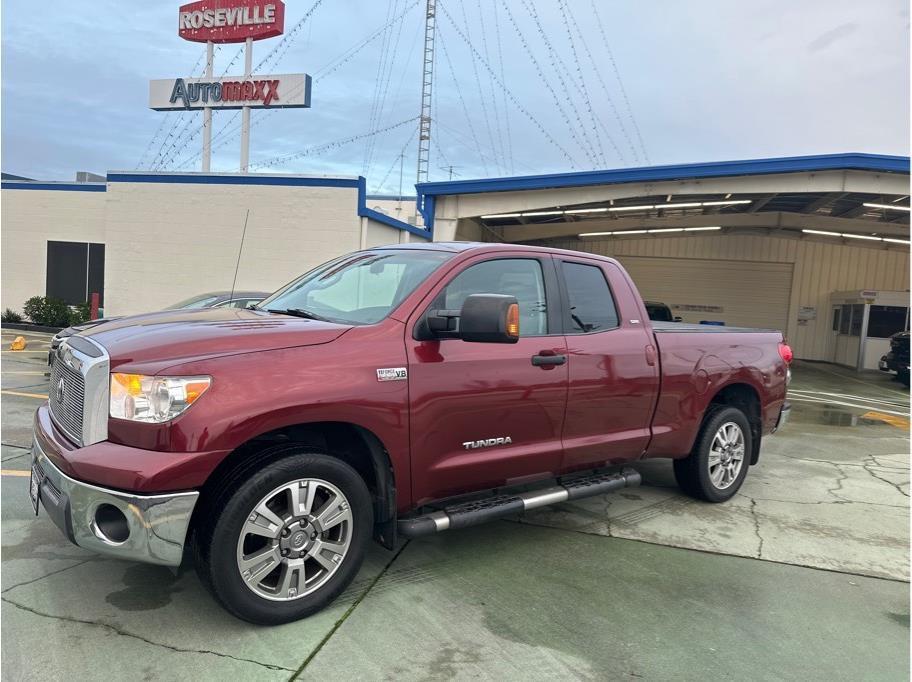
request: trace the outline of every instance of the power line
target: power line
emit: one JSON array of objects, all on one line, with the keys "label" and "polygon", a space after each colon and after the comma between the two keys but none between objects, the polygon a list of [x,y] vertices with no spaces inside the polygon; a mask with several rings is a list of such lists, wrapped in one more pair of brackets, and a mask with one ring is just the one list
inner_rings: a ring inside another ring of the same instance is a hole
[{"label": "power line", "polygon": [[[565,9],[571,23],[576,30],[577,37],[586,54],[611,108],[618,126],[630,149],[634,162],[639,163],[640,155],[623,121],[613,98],[599,68],[599,63],[595,60],[579,24],[576,20],[569,4],[563,3],[562,8]],[[620,159],[624,162],[624,155],[608,130],[600,116],[597,116],[598,121]]]},{"label": "power line", "polygon": [[[495,86],[493,80],[489,78],[488,81],[491,91],[491,102],[493,109],[495,125],[495,130],[500,151],[500,155],[503,160],[502,166],[506,173],[507,165],[507,156],[501,128],[496,87]],[[476,0],[480,19],[480,25],[482,41],[482,47],[485,59],[490,62],[491,60],[488,48],[483,9],[482,10],[481,0]],[[496,1],[493,6],[496,8]]]},{"label": "power line", "polygon": [[[475,147],[481,155],[482,148],[477,135],[465,100],[460,87],[448,52],[446,46],[443,33],[441,31],[439,38],[444,58],[453,80],[458,98],[460,102],[469,127],[469,131],[474,142]],[[482,156],[482,163],[485,175],[488,175],[488,169],[485,157]]]},{"label": "power line", "polygon": [[366,132],[331,142],[313,146],[296,153],[276,157],[263,161],[251,164],[251,168],[260,168],[270,166],[285,164],[303,157],[325,152],[365,138],[387,132],[418,120],[418,117],[412,117],[383,128]]},{"label": "power line", "polygon": [[[558,0],[558,4],[563,24],[566,32],[568,44],[570,45],[571,53],[576,69],[577,78],[579,82],[577,88],[580,92],[583,98],[592,126],[593,134],[596,140],[598,151],[603,163],[607,165],[607,161],[602,143],[596,118],[591,99],[586,86],[586,80],[583,74],[580,60],[576,48],[576,44],[571,31],[564,0]],[[569,70],[568,73],[572,83],[577,84]]]},{"label": "power line", "polygon": [[635,132],[644,157],[647,163],[649,163],[649,158],[640,133],[639,127],[635,118],[618,68],[599,14],[595,0],[591,0],[591,4],[601,36],[620,89],[627,111]]},{"label": "power line", "polygon": [[[472,59],[472,65],[475,83],[477,87],[483,116],[482,117],[490,146],[489,148],[495,153],[496,160],[496,147],[489,118],[486,101],[487,99],[482,90],[481,79],[476,62]],[[459,4],[461,8],[465,29],[466,41],[467,45],[471,43],[471,35],[465,7],[465,0],[460,0]],[[502,164],[498,163],[501,168]]]},{"label": "power line", "polygon": [[[591,155],[586,147],[579,139],[570,120],[561,103],[561,101],[553,87],[545,75],[539,63],[529,45],[506,1],[504,0],[503,4],[506,14],[519,38],[522,45],[533,64],[539,77],[551,95],[559,114],[568,128],[571,137],[592,162]],[[565,150],[565,154],[571,163],[571,168],[576,168],[572,158]]]},{"label": "power line", "polygon": [[[507,149],[508,157],[510,161],[510,174],[515,173],[513,155],[512,140],[510,126],[509,111],[506,94],[501,90],[503,102],[504,119],[506,131]],[[504,62],[498,16],[497,1],[494,0],[492,4],[497,50],[501,80],[505,80]]]},{"label": "power line", "polygon": [[572,137],[578,129],[582,139],[581,149],[593,165],[598,165],[598,160],[593,150],[593,145],[588,136],[579,111],[563,77],[560,68],[562,61],[559,55],[557,55],[546,32],[539,19],[534,4],[525,0],[520,0],[523,6],[531,17],[546,48],[550,64],[555,74],[566,101],[576,120],[576,126],[569,124]]}]

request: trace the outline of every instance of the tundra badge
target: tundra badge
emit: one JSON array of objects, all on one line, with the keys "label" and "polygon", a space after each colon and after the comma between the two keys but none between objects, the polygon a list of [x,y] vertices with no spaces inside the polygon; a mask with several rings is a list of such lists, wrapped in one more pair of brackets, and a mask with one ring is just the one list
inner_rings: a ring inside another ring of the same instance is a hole
[{"label": "tundra badge", "polygon": [[376,370],[377,374],[377,380],[382,382],[385,381],[394,381],[407,380],[407,368],[403,367],[398,367],[396,368],[380,368]]},{"label": "tundra badge", "polygon": [[472,441],[463,442],[462,445],[467,450],[498,445],[505,445],[512,444],[512,439],[508,436],[506,437],[501,437]]}]

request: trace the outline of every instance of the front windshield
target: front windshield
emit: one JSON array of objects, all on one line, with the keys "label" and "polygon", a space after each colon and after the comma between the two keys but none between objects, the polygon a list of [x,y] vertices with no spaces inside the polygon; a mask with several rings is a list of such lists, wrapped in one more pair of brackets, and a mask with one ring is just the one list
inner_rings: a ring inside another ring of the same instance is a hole
[{"label": "front windshield", "polygon": [[309,272],[258,304],[257,308],[273,311],[302,310],[336,322],[356,324],[368,324],[378,322],[386,316],[432,272],[453,254],[438,251],[402,250],[384,250],[350,254],[329,262]]}]

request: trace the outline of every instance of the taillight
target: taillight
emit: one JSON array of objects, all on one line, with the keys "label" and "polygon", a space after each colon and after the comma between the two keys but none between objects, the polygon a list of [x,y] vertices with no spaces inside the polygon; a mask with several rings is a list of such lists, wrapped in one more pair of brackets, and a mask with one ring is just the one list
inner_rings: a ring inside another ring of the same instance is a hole
[{"label": "taillight", "polygon": [[786,365],[790,365],[793,359],[793,352],[791,348],[788,344],[784,342],[779,342],[778,348],[780,356]]}]

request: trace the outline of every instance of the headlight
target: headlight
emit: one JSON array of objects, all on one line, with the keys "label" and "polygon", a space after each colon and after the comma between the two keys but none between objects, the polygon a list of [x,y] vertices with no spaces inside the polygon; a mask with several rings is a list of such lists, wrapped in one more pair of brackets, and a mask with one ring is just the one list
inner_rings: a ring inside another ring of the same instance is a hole
[{"label": "headlight", "polygon": [[211,378],[207,376],[183,377],[154,377],[135,374],[112,373],[111,378],[110,403],[110,416],[116,418],[151,423],[161,423],[169,421],[183,412],[198,399],[211,386]]}]

